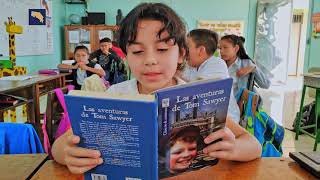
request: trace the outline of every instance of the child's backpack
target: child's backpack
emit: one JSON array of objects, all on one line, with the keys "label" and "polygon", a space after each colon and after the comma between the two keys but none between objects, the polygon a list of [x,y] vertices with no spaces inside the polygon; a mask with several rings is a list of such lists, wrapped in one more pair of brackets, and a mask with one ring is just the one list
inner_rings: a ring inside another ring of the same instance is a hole
[{"label": "child's backpack", "polygon": [[284,137],[284,128],[276,123],[262,108],[257,108],[259,107],[258,103],[260,98],[259,95],[253,92],[246,89],[241,89],[236,97],[240,110],[240,120],[239,124],[247,130],[250,134],[254,135],[262,146],[262,157],[281,157],[283,153],[281,145]]},{"label": "child's backpack", "polygon": [[[54,89],[55,94],[62,108],[63,112],[61,115],[58,127],[54,135],[54,139],[56,139],[66,132],[71,126],[70,121],[66,107],[65,101],[64,98],[64,94],[61,88],[56,88],[58,89]],[[47,128],[47,124],[46,113],[44,116],[44,121],[42,125],[42,129],[44,136],[43,141],[44,148],[46,153],[50,155],[51,158],[51,140],[48,136]],[[74,88],[74,86],[70,85],[67,86],[68,91],[73,90]],[[48,122],[51,123],[53,122]]]},{"label": "child's backpack", "polygon": [[[315,113],[315,101],[314,101],[309,104],[305,105],[302,110],[302,113],[300,125],[302,128],[302,126],[306,126],[315,124],[315,118],[316,120]],[[299,117],[299,112],[297,112],[296,115],[295,119],[292,126],[293,126],[294,130],[296,130],[296,124]],[[315,128],[313,127],[309,127],[311,128],[307,128],[304,130],[310,133],[313,134],[316,132],[314,132]],[[320,127],[318,123],[318,128]]]},{"label": "child's backpack", "polygon": [[127,74],[127,70],[125,64],[124,64],[122,59],[117,59],[119,60],[113,60],[111,66],[111,70],[109,71],[114,72],[113,82],[112,80],[111,84],[116,84],[127,80],[128,78]]}]

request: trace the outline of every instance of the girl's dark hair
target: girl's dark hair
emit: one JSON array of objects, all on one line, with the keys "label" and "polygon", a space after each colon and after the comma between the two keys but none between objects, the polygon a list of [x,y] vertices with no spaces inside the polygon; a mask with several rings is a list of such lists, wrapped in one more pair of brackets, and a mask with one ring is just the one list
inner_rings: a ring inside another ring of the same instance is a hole
[{"label": "girl's dark hair", "polygon": [[206,48],[206,53],[209,55],[213,55],[216,50],[217,50],[218,40],[218,35],[216,32],[206,29],[195,29],[191,31],[190,31],[187,36],[192,38],[192,39],[196,45],[196,47],[203,46]]},{"label": "girl's dark hair", "polygon": [[239,47],[239,51],[238,49],[237,56],[241,59],[250,59],[252,60],[248,55],[246,52],[245,48],[244,47],[245,38],[241,36],[233,35],[233,34],[231,35],[226,35],[221,38],[221,40],[226,40],[232,43],[234,47],[235,46],[238,45]]},{"label": "girl's dark hair", "polygon": [[83,45],[80,45],[76,47],[74,51],[74,55],[78,50],[85,50],[89,55],[89,51],[87,47]]},{"label": "girl's dark hair", "polygon": [[185,50],[187,50],[186,39],[186,32],[184,23],[181,19],[171,8],[164,4],[160,3],[141,3],[129,12],[125,18],[121,22],[119,32],[119,46],[126,55],[127,51],[126,47],[135,41],[137,33],[138,20],[154,20],[162,22],[163,26],[157,34],[159,38],[163,32],[168,31],[169,36],[166,40],[173,39],[175,44],[178,44],[180,52],[181,54]]}]

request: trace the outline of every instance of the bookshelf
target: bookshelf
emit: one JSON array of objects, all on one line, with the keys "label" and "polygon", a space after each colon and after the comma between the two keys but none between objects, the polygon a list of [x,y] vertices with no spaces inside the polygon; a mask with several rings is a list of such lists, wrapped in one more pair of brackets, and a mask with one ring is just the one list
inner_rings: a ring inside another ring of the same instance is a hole
[{"label": "bookshelf", "polygon": [[73,59],[73,53],[76,46],[80,45],[84,45],[89,48],[90,53],[98,49],[99,49],[99,40],[105,37],[109,37],[111,40],[115,40],[115,33],[118,29],[118,26],[108,25],[66,25],[65,27],[64,25],[65,41],[65,58],[66,60]]}]

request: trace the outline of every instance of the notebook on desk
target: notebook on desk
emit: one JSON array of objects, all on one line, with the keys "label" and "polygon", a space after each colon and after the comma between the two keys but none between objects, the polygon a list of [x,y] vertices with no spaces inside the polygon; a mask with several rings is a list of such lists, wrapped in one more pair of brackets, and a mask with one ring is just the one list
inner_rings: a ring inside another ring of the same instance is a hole
[{"label": "notebook on desk", "polygon": [[295,161],[302,167],[317,177],[320,178],[320,152],[291,152],[289,153],[289,157],[290,157]]}]

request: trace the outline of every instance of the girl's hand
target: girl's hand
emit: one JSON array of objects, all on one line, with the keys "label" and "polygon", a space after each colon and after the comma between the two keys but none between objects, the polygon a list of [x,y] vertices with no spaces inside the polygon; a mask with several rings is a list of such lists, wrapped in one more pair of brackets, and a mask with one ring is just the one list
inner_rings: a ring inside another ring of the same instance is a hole
[{"label": "girl's hand", "polygon": [[81,141],[79,137],[74,135],[70,135],[67,141],[67,145],[64,150],[65,155],[65,159],[64,160],[68,168],[72,173],[77,174],[81,174],[103,163],[103,159],[100,157],[101,155],[99,151],[87,149],[75,146]]},{"label": "girl's hand", "polygon": [[87,70],[88,68],[88,66],[83,62],[79,62],[78,64],[79,68],[84,69],[82,70]]},{"label": "girl's hand", "polygon": [[256,67],[257,66],[246,66],[248,67],[244,67],[238,70],[237,72],[237,76],[240,77],[244,76],[254,71]]},{"label": "girl's hand", "polygon": [[236,140],[235,136],[229,128],[226,127],[224,128],[212,133],[205,138],[204,141],[207,144],[209,144],[216,140],[222,139],[221,140],[210,145],[203,149],[203,152],[211,157],[228,160],[232,160],[235,150],[235,140]]}]

